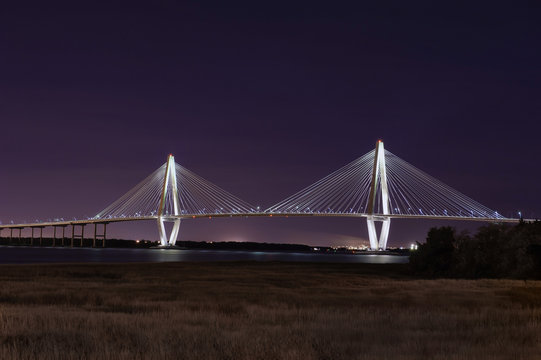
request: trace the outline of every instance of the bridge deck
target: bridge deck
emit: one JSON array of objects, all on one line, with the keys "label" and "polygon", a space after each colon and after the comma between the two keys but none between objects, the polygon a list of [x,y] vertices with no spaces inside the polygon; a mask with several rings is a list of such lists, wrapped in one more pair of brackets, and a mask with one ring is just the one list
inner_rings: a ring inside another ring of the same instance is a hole
[{"label": "bridge deck", "polygon": [[[372,216],[377,220],[379,218],[402,219],[417,219],[440,220],[490,222],[497,223],[518,223],[521,219],[513,218],[494,218],[472,217],[458,217],[423,215],[413,215],[391,214],[387,215],[377,214],[372,215],[359,213],[281,213],[259,212],[251,213],[227,213],[205,214],[189,214],[173,216],[171,215],[161,216],[166,220],[208,218],[237,217],[345,217],[364,218]],[[126,217],[102,219],[93,219],[62,221],[53,221],[30,223],[8,224],[0,224],[0,229],[21,228],[33,227],[37,228],[42,227],[97,224],[136,221],[144,221],[157,220],[159,216],[140,216],[138,217]],[[523,219],[523,221],[530,222],[537,221],[534,219]]]}]

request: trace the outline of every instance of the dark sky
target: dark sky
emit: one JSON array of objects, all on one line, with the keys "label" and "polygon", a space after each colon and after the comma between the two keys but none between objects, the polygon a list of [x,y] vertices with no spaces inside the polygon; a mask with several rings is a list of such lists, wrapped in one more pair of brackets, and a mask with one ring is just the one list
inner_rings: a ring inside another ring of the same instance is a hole
[{"label": "dark sky", "polygon": [[[76,2],[20,2],[0,7],[0,106],[2,167],[0,181],[0,218],[2,222],[94,215],[166,161],[167,153],[173,153],[179,163],[251,203],[266,208],[372,149],[377,139],[383,139],[388,150],[481,203],[509,217],[521,210],[526,217],[541,217],[539,186],[541,149],[538,141],[541,128],[541,2],[369,2],[187,2],[159,1],[143,4],[128,2],[99,5]],[[181,240],[239,240],[333,244],[350,244],[367,241],[365,221],[346,219],[266,219],[202,220],[182,223]],[[428,227],[441,223],[396,221],[391,228],[390,246],[423,240]],[[133,238],[158,238],[155,224],[110,225],[111,235]]]}]

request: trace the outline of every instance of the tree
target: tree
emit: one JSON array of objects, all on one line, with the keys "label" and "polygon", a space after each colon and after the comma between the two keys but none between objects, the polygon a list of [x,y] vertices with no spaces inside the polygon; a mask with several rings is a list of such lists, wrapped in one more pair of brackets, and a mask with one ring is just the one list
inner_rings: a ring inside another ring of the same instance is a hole
[{"label": "tree", "polygon": [[450,227],[441,227],[439,228],[431,228],[428,233],[425,244],[418,243],[418,249],[411,254],[410,259],[410,265],[413,271],[417,273],[422,273],[429,276],[451,276],[454,263],[454,255],[456,242],[454,229]]}]

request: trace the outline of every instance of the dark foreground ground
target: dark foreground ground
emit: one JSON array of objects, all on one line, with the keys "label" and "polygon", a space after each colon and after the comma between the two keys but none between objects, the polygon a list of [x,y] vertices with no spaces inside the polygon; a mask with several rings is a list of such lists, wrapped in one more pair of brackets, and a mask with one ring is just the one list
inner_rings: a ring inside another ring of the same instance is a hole
[{"label": "dark foreground ground", "polygon": [[35,265],[0,266],[0,359],[52,359],[75,358],[110,359],[455,359],[541,359],[541,282],[512,280],[421,280],[407,276],[403,265],[274,263],[163,263],[159,264]]}]

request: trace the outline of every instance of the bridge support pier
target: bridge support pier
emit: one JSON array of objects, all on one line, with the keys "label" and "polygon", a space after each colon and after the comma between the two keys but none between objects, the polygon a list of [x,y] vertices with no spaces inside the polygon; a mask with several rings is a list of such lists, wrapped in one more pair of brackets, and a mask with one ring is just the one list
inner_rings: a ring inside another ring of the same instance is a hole
[{"label": "bridge support pier", "polygon": [[102,223],[103,227],[103,231],[100,235],[98,232],[98,227],[99,223],[94,223],[94,235],[93,240],[92,247],[96,247],[96,239],[102,238],[102,247],[105,247],[106,233],[106,231],[107,223]]},{"label": "bridge support pier", "polygon": [[[160,238],[160,242],[161,246],[175,246],[179,232],[180,225],[181,219],[177,218],[173,220],[167,220],[160,216],[157,221],[158,221],[158,229]],[[165,222],[173,222],[173,227],[169,236],[167,236],[167,232],[165,228]]]},{"label": "bridge support pier", "polygon": [[[391,219],[387,217],[383,217],[369,216],[367,219],[367,224],[370,243],[370,249],[375,250],[380,249],[385,250],[389,233],[390,227],[390,223]],[[375,223],[376,221],[381,222],[381,231],[378,239],[376,226]]]},{"label": "bridge support pier", "polygon": [[56,246],[57,234],[57,228],[60,227],[62,228],[62,235],[61,242],[61,246],[64,246],[65,242],[65,229],[67,225],[53,225],[53,239],[52,246],[54,247]]},{"label": "bridge support pier", "polygon": [[[84,234],[84,227],[87,225],[85,224],[72,224],[71,245],[72,248],[74,245],[74,239],[76,238],[80,238],[80,241],[79,246],[81,247],[83,246]],[[80,226],[81,228],[81,233],[80,235],[75,233],[76,226]]]}]

